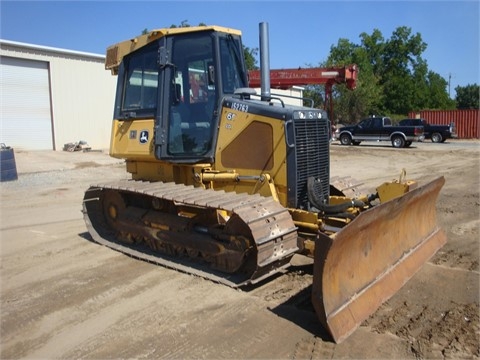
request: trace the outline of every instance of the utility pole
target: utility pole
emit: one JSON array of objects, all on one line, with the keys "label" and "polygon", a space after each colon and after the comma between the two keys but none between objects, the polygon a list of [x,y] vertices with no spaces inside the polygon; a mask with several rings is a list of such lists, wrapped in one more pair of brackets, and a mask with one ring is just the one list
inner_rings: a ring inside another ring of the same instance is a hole
[{"label": "utility pole", "polygon": [[448,88],[449,98],[451,98],[450,90],[451,78],[451,73],[449,73],[448,84]]}]

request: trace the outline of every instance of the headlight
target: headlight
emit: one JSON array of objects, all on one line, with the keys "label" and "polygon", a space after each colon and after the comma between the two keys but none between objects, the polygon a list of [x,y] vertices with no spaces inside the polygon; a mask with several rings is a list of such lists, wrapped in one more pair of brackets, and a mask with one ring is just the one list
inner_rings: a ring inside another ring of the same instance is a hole
[{"label": "headlight", "polygon": [[322,117],[322,112],[320,111],[311,110],[308,110],[304,111],[295,111],[293,115],[294,117],[294,119],[313,119],[311,120],[321,119]]}]

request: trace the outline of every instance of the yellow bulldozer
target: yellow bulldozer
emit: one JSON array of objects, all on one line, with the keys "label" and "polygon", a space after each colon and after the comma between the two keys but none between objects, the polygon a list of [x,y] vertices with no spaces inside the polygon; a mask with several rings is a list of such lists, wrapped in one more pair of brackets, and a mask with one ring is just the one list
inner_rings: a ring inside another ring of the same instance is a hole
[{"label": "yellow bulldozer", "polygon": [[294,253],[313,258],[312,302],[320,321],[336,342],[342,341],[410,278],[446,241],[445,232],[436,224],[436,200],[445,180],[441,177],[421,186],[414,181],[400,180],[380,184],[374,194],[357,194],[346,178],[331,183],[329,160],[330,122],[325,111],[311,106],[290,105],[269,91],[268,23],[261,23],[259,27],[261,74],[261,94],[250,88],[240,31],[218,26],[206,26],[157,29],[107,48],[106,68],[118,77],[109,155],[124,160],[132,179],[91,185],[84,194],[83,211],[88,230],[95,241],[134,257],[235,287],[257,283],[287,269]]}]

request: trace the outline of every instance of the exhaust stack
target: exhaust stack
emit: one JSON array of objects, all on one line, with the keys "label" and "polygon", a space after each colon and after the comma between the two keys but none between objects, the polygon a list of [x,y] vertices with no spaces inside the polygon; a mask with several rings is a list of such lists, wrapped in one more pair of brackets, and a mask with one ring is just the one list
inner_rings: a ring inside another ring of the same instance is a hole
[{"label": "exhaust stack", "polygon": [[270,101],[271,97],[270,86],[270,75],[269,52],[269,42],[268,27],[268,23],[263,22],[259,24],[259,31],[260,53],[260,64],[261,86],[261,101]]}]

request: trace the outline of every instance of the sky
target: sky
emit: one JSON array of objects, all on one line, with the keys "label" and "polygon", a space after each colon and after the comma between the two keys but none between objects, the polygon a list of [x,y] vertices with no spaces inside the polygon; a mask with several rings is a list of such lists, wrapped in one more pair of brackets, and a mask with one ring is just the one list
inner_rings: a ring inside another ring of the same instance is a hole
[{"label": "sky", "polygon": [[250,1],[246,0],[150,1],[10,1],[0,0],[0,39],[103,55],[109,45],[132,38],[146,29],[150,30],[178,25],[185,21],[192,26],[202,23],[234,28],[242,31],[243,44],[250,48],[259,48],[259,23],[267,21],[269,31],[270,67],[274,69],[317,66],[326,60],[331,48],[342,38],[360,45],[360,33],[370,34],[378,28],[386,41],[399,26],[411,27],[412,34],[419,33],[428,47],[421,56],[427,61],[429,70],[436,72],[450,83],[449,89],[451,97],[455,97],[455,87],[480,83],[479,73],[480,65],[479,49],[480,45],[480,0],[436,1],[429,0],[417,1],[374,1],[348,0],[326,1],[262,0]]}]

